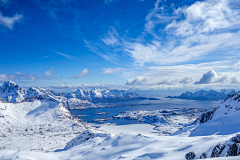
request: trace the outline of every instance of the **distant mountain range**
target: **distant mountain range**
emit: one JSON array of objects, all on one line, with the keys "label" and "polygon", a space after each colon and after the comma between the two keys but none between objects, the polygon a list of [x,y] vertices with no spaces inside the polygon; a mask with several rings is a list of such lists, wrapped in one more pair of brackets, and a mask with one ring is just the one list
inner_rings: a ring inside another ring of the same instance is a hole
[{"label": "distant mountain range", "polygon": [[128,92],[124,90],[108,89],[101,91],[95,88],[96,89],[88,90],[81,90],[79,89],[74,92],[70,93],[55,93],[51,90],[37,87],[31,87],[27,90],[26,90],[14,82],[10,81],[6,81],[0,88],[0,98],[8,102],[14,103],[17,102],[27,101],[31,101],[35,99],[51,99],[52,101],[56,101],[61,102],[69,107],[69,108],[73,107],[73,108],[80,104],[87,104],[87,106],[90,106],[97,107],[92,105],[91,102],[104,101],[125,101],[137,99],[148,99],[144,97],[140,97],[137,93],[134,93]]},{"label": "distant mountain range", "polygon": [[226,89],[222,89],[220,92],[212,90],[208,91],[202,90],[192,93],[192,92],[187,91],[184,93],[183,93],[179,96],[169,96],[165,98],[175,98],[182,99],[199,100],[222,100],[226,98],[227,98],[228,95],[231,95],[236,93],[236,91],[232,89],[228,90]]},{"label": "distant mountain range", "polygon": [[136,93],[128,92],[124,90],[108,89],[101,91],[95,88],[96,89],[87,90],[83,90],[79,89],[72,93],[63,93],[63,95],[67,98],[78,98],[83,100],[94,101],[123,101],[137,99],[142,98]]}]

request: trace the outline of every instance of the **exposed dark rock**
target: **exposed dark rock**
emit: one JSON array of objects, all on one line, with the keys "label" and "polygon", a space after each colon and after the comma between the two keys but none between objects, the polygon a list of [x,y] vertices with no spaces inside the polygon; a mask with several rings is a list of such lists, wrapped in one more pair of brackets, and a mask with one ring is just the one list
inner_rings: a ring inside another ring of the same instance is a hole
[{"label": "exposed dark rock", "polygon": [[232,138],[232,141],[236,143],[240,143],[240,134],[237,134],[236,136]]},{"label": "exposed dark rock", "polygon": [[215,146],[213,150],[212,149],[211,157],[219,157],[220,153],[221,154],[225,147],[225,145],[217,144],[219,145]]},{"label": "exposed dark rock", "polygon": [[8,103],[8,102],[1,98],[0,97],[0,102],[4,103]]},{"label": "exposed dark rock", "polygon": [[197,155],[193,152],[190,152],[186,154],[185,157],[187,160],[193,160],[196,156]]},{"label": "exposed dark rock", "polygon": [[216,110],[205,112],[207,113],[204,113],[198,118],[197,119],[194,123],[196,124],[197,122],[202,123],[204,123],[212,119],[213,116],[215,111],[217,110],[215,109]]},{"label": "exposed dark rock", "polygon": [[[226,143],[220,144],[220,143],[215,146],[212,150],[210,158],[211,157],[219,157],[232,156],[236,156],[240,155],[240,134],[237,134],[237,135],[233,137],[228,141],[224,142]],[[206,154],[207,153],[202,153],[200,157],[200,159],[203,159],[208,158]]]},{"label": "exposed dark rock", "polygon": [[41,96],[37,96],[26,98],[21,102],[32,102],[36,100],[45,100],[43,99],[55,102],[59,102],[57,100],[50,96],[46,95],[39,95]]},{"label": "exposed dark rock", "polygon": [[227,153],[227,156],[235,156],[240,155],[240,143],[235,143],[231,146],[230,147]]},{"label": "exposed dark rock", "polygon": [[207,156],[205,153],[202,153],[200,157],[200,159],[204,159],[208,157]]}]

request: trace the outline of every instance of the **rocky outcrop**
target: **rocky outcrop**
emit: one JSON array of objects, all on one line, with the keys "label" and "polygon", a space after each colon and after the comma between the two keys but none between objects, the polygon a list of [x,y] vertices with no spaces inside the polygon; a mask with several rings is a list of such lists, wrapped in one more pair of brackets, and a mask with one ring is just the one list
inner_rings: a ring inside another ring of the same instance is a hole
[{"label": "rocky outcrop", "polygon": [[240,155],[240,143],[235,143],[231,146],[230,147],[228,151],[227,150],[227,155],[225,156],[235,156]]},{"label": "rocky outcrop", "polygon": [[196,123],[194,124],[209,122],[207,121],[211,120],[216,110],[215,108],[213,111],[209,111],[205,113],[204,113],[198,118],[197,119],[194,123]]},{"label": "rocky outcrop", "polygon": [[7,101],[3,100],[5,99],[0,98],[0,102],[3,103],[7,103]]},{"label": "rocky outcrop", "polygon": [[225,145],[217,144],[219,145],[215,146],[213,150],[212,149],[211,157],[219,157],[222,152],[226,146]]},{"label": "rocky outcrop", "polygon": [[201,154],[200,159],[210,158],[217,157],[221,157],[236,156],[240,155],[240,134],[238,134],[229,140],[223,143],[220,143],[213,147],[212,147],[207,151]]},{"label": "rocky outcrop", "polygon": [[203,153],[200,155],[200,159],[204,159],[208,157],[207,156],[205,153]]},{"label": "rocky outcrop", "polygon": [[72,147],[80,144],[86,141],[96,137],[107,137],[110,135],[108,134],[99,132],[90,130],[86,130],[79,135],[73,139],[69,142],[68,143],[64,149],[68,149]]},{"label": "rocky outcrop", "polygon": [[193,152],[190,152],[185,155],[186,160],[193,160],[196,156],[197,155]]}]

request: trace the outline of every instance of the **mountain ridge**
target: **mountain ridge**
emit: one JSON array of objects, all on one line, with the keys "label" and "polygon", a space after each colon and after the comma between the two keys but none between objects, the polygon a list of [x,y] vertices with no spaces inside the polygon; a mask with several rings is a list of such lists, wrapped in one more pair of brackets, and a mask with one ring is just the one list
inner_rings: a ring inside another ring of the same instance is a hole
[{"label": "mountain ridge", "polygon": [[182,99],[199,100],[224,100],[228,95],[232,95],[232,94],[236,93],[236,91],[232,89],[231,90],[223,89],[219,92],[213,90],[207,91],[203,90],[197,91],[192,93],[192,92],[187,91],[184,93],[183,93],[179,96],[168,96],[164,98],[173,98]]},{"label": "mountain ridge", "polygon": [[96,89],[86,90],[81,90],[79,89],[74,92],[70,93],[55,93],[54,91],[37,87],[31,87],[27,90],[24,89],[14,82],[10,81],[5,81],[3,85],[0,88],[0,98],[4,99],[5,101],[13,103],[17,102],[21,102],[32,97],[37,97],[42,98],[46,97],[46,95],[57,98],[58,99],[71,99],[73,98],[83,100],[86,102],[91,101],[89,102],[108,101],[125,101],[139,99],[146,99],[148,98],[142,97],[141,97],[136,93],[132,93],[124,90],[110,89],[109,88],[105,90],[101,91],[95,88]]}]

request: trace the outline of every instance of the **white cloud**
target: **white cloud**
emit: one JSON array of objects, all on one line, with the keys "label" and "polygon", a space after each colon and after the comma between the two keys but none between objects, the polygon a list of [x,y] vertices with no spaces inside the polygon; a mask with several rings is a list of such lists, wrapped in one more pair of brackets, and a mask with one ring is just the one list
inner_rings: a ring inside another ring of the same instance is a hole
[{"label": "white cloud", "polygon": [[73,57],[67,54],[55,51],[52,51],[55,53],[69,59],[75,59]]},{"label": "white cloud", "polygon": [[186,36],[194,34],[198,34],[210,32],[214,31],[214,30],[227,28],[230,29],[235,26],[240,24],[239,19],[240,21],[239,11],[237,10],[232,9],[229,3],[231,0],[209,0],[201,2],[196,2],[192,5],[188,7],[183,7],[179,8],[174,12],[179,15],[183,14],[186,18],[183,20],[179,21],[175,21],[175,20],[166,27],[167,31],[169,29],[174,29],[170,31],[173,31],[176,35]]},{"label": "white cloud", "polygon": [[147,78],[143,77],[135,77],[137,78],[129,79],[126,83],[126,85],[145,85],[148,80]]},{"label": "white cloud", "polygon": [[236,63],[231,67],[234,67],[232,68],[236,70],[240,69],[240,61]]},{"label": "white cloud", "polygon": [[3,82],[9,80],[23,82],[30,81],[34,81],[38,79],[39,77],[37,75],[31,74],[8,74],[0,73],[0,82]]},{"label": "white cloud", "polygon": [[46,71],[44,76],[45,78],[48,77],[52,76],[55,72],[52,68],[51,69]]},{"label": "white cloud", "polygon": [[[159,66],[147,67],[148,70],[141,72],[137,78],[132,78],[127,81],[126,85],[132,85],[139,86],[152,87],[156,88],[163,87],[184,88],[184,87],[188,88],[190,87],[201,88],[205,86],[214,87],[219,86],[223,86],[221,87],[232,85],[236,83],[236,79],[240,79],[238,71],[231,71],[232,65],[232,61],[228,60],[223,61],[218,61],[205,63],[193,64],[180,65],[166,66]],[[235,81],[231,80],[235,78]],[[202,84],[201,86],[197,84]],[[218,74],[215,72],[218,71]]]},{"label": "white cloud", "polygon": [[65,84],[61,84],[53,86],[48,86],[54,89],[90,89],[97,88],[102,90],[107,88],[116,89],[128,89],[128,86],[123,85],[119,84],[100,84],[94,83],[96,84],[79,84],[75,85]]},{"label": "white cloud", "polygon": [[87,68],[86,68],[81,71],[82,72],[76,75],[75,76],[74,78],[79,78],[89,76],[90,74]]},{"label": "white cloud", "polygon": [[[90,42],[84,39],[84,40],[86,47],[88,47],[90,50],[91,51],[95,53],[104,59],[111,62],[114,62],[114,59],[116,59],[116,55],[112,54],[104,54],[100,51],[101,49],[101,47],[100,47],[96,44]],[[105,53],[107,49],[105,49],[104,52]]]},{"label": "white cloud", "polygon": [[105,68],[101,69],[104,70],[100,73],[103,74],[113,74],[121,71],[123,69],[119,68]]},{"label": "white cloud", "polygon": [[[223,59],[226,54],[236,54],[240,48],[240,14],[239,10],[231,5],[232,0],[209,0],[201,2],[197,2],[190,6],[177,8],[171,15],[164,13],[164,7],[159,7],[160,0],[155,3],[155,8],[150,12],[146,18],[145,31],[143,35],[139,37],[143,42],[126,40],[125,51],[127,51],[136,63],[142,66],[146,63],[153,63],[161,65],[170,64],[177,64],[194,60],[207,59],[206,56],[215,54],[219,52],[225,52],[225,54],[217,57]],[[146,40],[143,36],[147,34],[153,35],[153,39],[149,41],[149,38],[146,43],[142,43]],[[166,29],[161,29],[161,25],[166,25]]]},{"label": "white cloud", "polygon": [[11,17],[3,16],[1,12],[0,13],[0,25],[2,25],[12,30],[13,29],[13,25],[18,22],[20,22],[20,21],[23,17],[24,16],[19,14],[15,14],[15,16]]},{"label": "white cloud", "polygon": [[119,38],[118,40],[119,36],[119,35],[116,29],[112,27],[108,32],[108,33],[104,35],[104,39],[103,37],[102,40],[107,46],[115,46],[120,45]]},{"label": "white cloud", "polygon": [[138,77],[130,79],[126,82],[126,85],[130,85],[143,86],[153,87],[164,86],[174,85],[173,86],[188,84],[189,86],[190,82],[192,85],[193,79],[190,77],[181,78],[165,77],[162,78],[150,76],[148,77]]},{"label": "white cloud", "polygon": [[210,71],[206,73],[204,73],[202,77],[199,81],[195,82],[195,84],[208,84],[212,82],[213,80],[213,78],[217,77],[217,73],[213,70]]},{"label": "white cloud", "polygon": [[236,77],[232,77],[231,79],[231,83],[234,84],[240,84],[240,78]]}]

